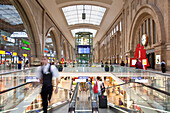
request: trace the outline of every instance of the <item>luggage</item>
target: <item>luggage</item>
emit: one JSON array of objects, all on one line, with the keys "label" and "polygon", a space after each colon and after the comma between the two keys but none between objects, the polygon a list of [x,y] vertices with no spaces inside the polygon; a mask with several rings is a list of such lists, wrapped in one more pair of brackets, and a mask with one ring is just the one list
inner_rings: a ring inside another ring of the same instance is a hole
[{"label": "luggage", "polygon": [[99,96],[99,108],[107,108],[107,96],[106,96],[102,95],[104,96]]}]

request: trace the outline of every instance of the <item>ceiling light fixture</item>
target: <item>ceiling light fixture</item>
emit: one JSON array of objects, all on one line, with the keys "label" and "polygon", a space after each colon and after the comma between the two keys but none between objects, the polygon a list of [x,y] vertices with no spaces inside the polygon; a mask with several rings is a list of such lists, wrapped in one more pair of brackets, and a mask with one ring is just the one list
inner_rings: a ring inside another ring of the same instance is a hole
[{"label": "ceiling light fixture", "polygon": [[86,19],[85,6],[86,5],[83,5],[83,9],[82,18],[84,21]]}]

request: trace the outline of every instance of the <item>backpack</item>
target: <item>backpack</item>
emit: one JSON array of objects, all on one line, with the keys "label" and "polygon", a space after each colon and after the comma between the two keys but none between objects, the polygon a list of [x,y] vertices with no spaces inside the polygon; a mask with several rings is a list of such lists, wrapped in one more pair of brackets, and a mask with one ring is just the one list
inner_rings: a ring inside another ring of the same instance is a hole
[{"label": "backpack", "polygon": [[93,88],[94,93],[98,93],[98,85],[96,80],[96,83]]}]

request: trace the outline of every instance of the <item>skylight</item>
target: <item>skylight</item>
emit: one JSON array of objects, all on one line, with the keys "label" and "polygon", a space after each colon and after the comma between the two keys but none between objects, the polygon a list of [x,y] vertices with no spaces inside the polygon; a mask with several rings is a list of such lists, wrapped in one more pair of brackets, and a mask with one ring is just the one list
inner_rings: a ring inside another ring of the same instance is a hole
[{"label": "skylight", "polygon": [[93,33],[93,37],[95,37],[97,30],[93,29],[85,28],[78,28],[80,29],[75,29],[71,30],[73,37],[75,37],[75,33],[80,32],[89,32]]},{"label": "skylight", "polygon": [[[67,21],[68,25],[83,24],[83,23],[87,24],[100,25],[102,19],[106,10],[106,8],[98,6],[88,5],[75,5],[73,6],[69,6],[62,8],[62,10],[64,14]],[[82,19],[83,8],[84,6],[84,13],[86,13],[86,19]]]},{"label": "skylight", "polygon": [[13,5],[0,5],[0,19],[3,20],[8,23],[12,25],[23,24],[22,20],[21,20],[20,16],[17,11]]}]

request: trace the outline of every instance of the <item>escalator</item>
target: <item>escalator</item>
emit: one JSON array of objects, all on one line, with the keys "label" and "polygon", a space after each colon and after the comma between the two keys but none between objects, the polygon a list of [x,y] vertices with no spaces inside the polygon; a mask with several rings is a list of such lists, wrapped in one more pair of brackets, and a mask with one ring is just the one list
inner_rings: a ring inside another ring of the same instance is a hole
[{"label": "escalator", "polygon": [[[123,107],[119,106],[114,103],[113,104],[109,98],[108,99],[108,108],[102,109],[98,108],[98,104],[96,101],[91,84],[87,83],[85,89],[83,89],[80,83],[77,83],[77,84],[73,92],[71,99],[64,97],[64,94],[68,95],[67,94],[69,90],[63,89],[64,88],[59,88],[59,93],[56,95],[59,95],[59,100],[55,101],[55,99],[53,104],[49,105],[49,112],[56,113],[141,113],[145,111],[140,110],[130,109],[125,106]],[[19,86],[8,89],[0,92],[1,100],[0,108],[0,112],[8,112],[15,113],[19,112],[24,109],[25,104],[21,104],[21,101],[29,102],[33,101],[35,102],[35,100],[28,99],[26,100],[27,97],[35,97],[31,99],[37,98],[34,96],[37,96],[38,92],[34,95],[30,94],[30,92],[35,91],[40,87],[37,83],[26,83]],[[163,96],[168,98],[170,97],[170,93],[155,88],[144,84],[133,82],[130,83],[125,83],[117,85],[122,87],[126,86],[130,84],[134,84],[138,86],[131,87],[131,91],[133,88],[136,94],[138,92],[141,90],[137,88],[141,88],[146,87],[151,91],[148,95],[149,98],[160,98],[155,96],[156,92],[159,92],[159,96]],[[156,112],[168,113],[168,110],[166,110],[168,106],[164,106],[167,103],[163,103],[159,101],[161,100],[151,99],[157,104],[153,104],[152,107],[148,108],[149,103],[146,107],[143,103],[139,104],[141,108],[145,106],[146,112],[150,111],[150,113],[158,113]],[[42,107],[40,108],[35,108],[35,106],[31,106],[32,110],[28,111],[24,110],[26,111],[24,113],[40,112],[41,113],[42,111]],[[157,108],[161,106],[165,107],[164,108],[156,109]],[[33,103],[38,105],[42,104],[37,102],[37,103]],[[114,88],[112,87],[108,87],[108,89],[110,88]],[[135,96],[134,99],[138,99]],[[135,101],[141,101],[139,99]],[[135,95],[131,95],[132,97]],[[62,97],[63,95],[63,99],[61,99]]]}]

